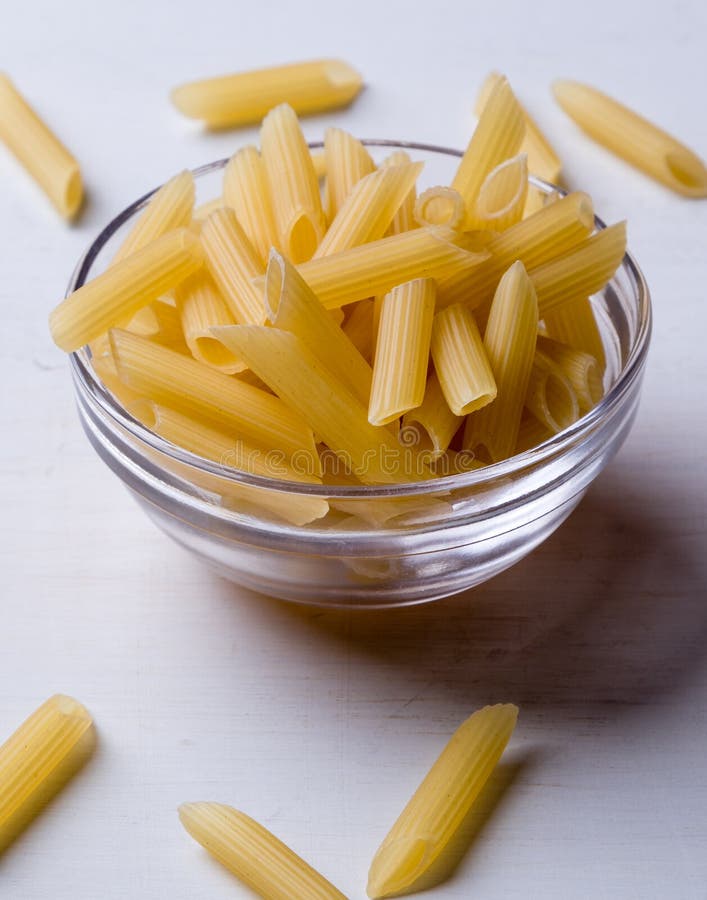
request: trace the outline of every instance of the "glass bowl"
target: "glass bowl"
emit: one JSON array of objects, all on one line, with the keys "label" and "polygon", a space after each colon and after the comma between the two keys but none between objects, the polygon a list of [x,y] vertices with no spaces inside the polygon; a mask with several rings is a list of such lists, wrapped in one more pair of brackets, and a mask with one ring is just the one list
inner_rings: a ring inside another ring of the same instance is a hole
[{"label": "glass bowl", "polygon": [[[243,473],[192,454],[160,438],[134,419],[101,383],[86,348],[71,355],[70,363],[81,423],[98,454],[126,486],[144,510],[163,531],[221,575],[252,590],[293,601],[324,606],[391,607],[434,600],[480,584],[514,564],[545,540],[572,513],[594,478],[609,463],[628,434],[636,414],[651,328],[651,306],[646,282],[628,253],[609,286],[593,300],[606,351],[605,397],[575,424],[533,449],[498,464],[421,483],[386,486],[337,486],[296,483]],[[137,214],[149,200],[150,193],[127,208],[104,229],[80,261],[69,284],[69,293],[103,270]],[[461,152],[422,144],[373,140],[365,142],[374,155],[404,147],[426,162],[421,181],[424,186],[449,183]],[[219,195],[222,160],[195,169],[198,203]],[[290,523],[275,512],[282,503],[315,511],[321,517],[303,526]],[[547,193],[558,189],[533,177],[535,187]],[[242,502],[247,492],[264,502]]]}]

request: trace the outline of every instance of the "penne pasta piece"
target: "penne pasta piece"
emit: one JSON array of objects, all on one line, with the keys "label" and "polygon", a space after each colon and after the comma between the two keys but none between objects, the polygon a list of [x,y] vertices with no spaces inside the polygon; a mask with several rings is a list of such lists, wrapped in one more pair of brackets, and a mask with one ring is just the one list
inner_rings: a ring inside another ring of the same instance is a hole
[{"label": "penne pasta piece", "polygon": [[[155,342],[175,351],[187,355],[191,352],[187,345],[182,325],[182,321],[180,313],[176,306],[160,298],[152,304],[150,308],[154,315],[157,323],[157,331],[149,338]],[[110,353],[110,342],[107,335],[105,337],[108,349]]]},{"label": "penne pasta piece", "polygon": [[485,251],[476,252],[468,247],[473,246],[473,237],[442,227],[416,229],[410,232],[391,236],[329,256],[304,263],[297,268],[324,306],[330,309],[386,292],[398,284],[417,278],[442,276],[475,267],[488,257]]},{"label": "penne pasta piece", "polygon": [[353,187],[341,206],[313,256],[315,259],[343,251],[382,238],[391,224],[398,210],[415,183],[424,164],[409,164],[382,168],[360,179]]},{"label": "penne pasta piece", "polygon": [[528,188],[527,158],[525,154],[520,154],[496,167],[486,178],[479,190],[475,213],[478,227],[496,231],[503,231],[522,220],[525,208]]},{"label": "penne pasta piece", "polygon": [[438,186],[427,189],[415,200],[413,210],[414,219],[420,226],[435,225],[443,225],[453,228],[462,227],[465,216],[465,206],[464,201],[460,194],[452,188]]},{"label": "penne pasta piece", "polygon": [[144,424],[151,422],[153,417],[151,401],[143,395],[132,390],[123,383],[118,376],[116,367],[113,357],[109,354],[93,359],[93,367],[106,389],[131,417]]},{"label": "penne pasta piece", "polygon": [[580,413],[584,414],[598,404],[604,394],[600,367],[596,359],[588,353],[573,348],[546,337],[538,337],[538,348],[558,366],[569,381],[577,397]]},{"label": "penne pasta piece", "polygon": [[385,296],[382,307],[368,411],[368,421],[374,425],[386,425],[410,410],[421,405],[424,399],[436,295],[435,284],[431,279],[418,279],[398,286]]},{"label": "penne pasta piece", "polygon": [[183,803],[179,808],[179,817],[186,831],[219,862],[260,896],[269,900],[346,900],[345,896],[294,852],[260,824],[243,813],[228,806],[211,802]]},{"label": "penne pasta piece", "polygon": [[289,105],[281,104],[267,114],[261,126],[261,155],[271,193],[280,246],[292,262],[299,263],[311,258],[324,234],[326,226],[321,203],[318,181],[307,144],[296,115]]},{"label": "penne pasta piece", "polygon": [[186,278],[202,265],[202,256],[198,240],[185,229],[177,229],[170,232],[119,262],[77,290],[57,306],[50,315],[49,324],[53,339],[61,349],[70,352],[95,339],[112,327],[127,320],[142,307],[146,306]]},{"label": "penne pasta piece", "polygon": [[374,299],[370,299],[357,302],[343,325],[344,332],[360,353],[367,361],[371,361],[374,354],[374,338],[373,333]]},{"label": "penne pasta piece", "polygon": [[707,197],[707,167],[695,153],[660,128],[627,107],[592,87],[572,81],[557,81],[553,85],[554,96],[561,107],[585,133],[621,158],[674,191],[686,197],[699,198]]},{"label": "penne pasta piece", "polygon": [[435,315],[432,334],[431,353],[442,390],[448,405],[455,415],[462,416],[481,408],[495,399],[497,388],[478,328],[471,312],[464,305],[456,304],[440,311]]},{"label": "penne pasta piece", "polygon": [[478,123],[456,173],[451,185],[463,198],[466,210],[466,228],[478,227],[476,207],[481,187],[488,175],[499,165],[518,154],[525,134],[525,127],[523,113],[506,78],[502,78],[493,87],[479,117]]},{"label": "penne pasta piece", "polygon": [[564,304],[545,314],[544,321],[549,337],[589,354],[595,358],[602,373],[605,367],[605,355],[603,341],[593,310],[591,300],[587,298],[579,298]]},{"label": "penne pasta piece", "polygon": [[553,432],[551,431],[533,415],[527,410],[525,410],[521,419],[515,453],[517,454],[525,452],[536,447],[553,436]]},{"label": "penne pasta piece", "polygon": [[626,251],[626,223],[622,222],[603,229],[578,245],[574,249],[562,256],[529,270],[538,298],[540,318],[543,318],[563,305],[583,299],[601,290],[609,281],[621,263]]},{"label": "penne pasta piece", "polygon": [[[417,223],[415,219],[414,212],[417,195],[416,188],[412,188],[398,210],[388,231],[390,235],[399,234],[411,230],[417,227]],[[398,150],[386,157],[381,164],[381,168],[392,166],[403,165],[412,161],[407,151]]]},{"label": "penne pasta piece", "polygon": [[295,454],[316,456],[313,434],[299,416],[273,395],[140,337],[115,328],[111,333],[112,351],[121,380],[135,391],[190,417],[204,420],[217,428],[226,429],[261,448],[281,450],[288,460]]},{"label": "penne pasta piece", "polygon": [[326,155],[324,150],[320,150],[318,151],[312,151],[311,154],[312,161],[318,180],[321,180],[326,177],[327,172],[326,159]]},{"label": "penne pasta piece", "polygon": [[556,434],[573,424],[579,417],[579,405],[577,396],[569,380],[559,366],[544,352],[536,350],[528,385],[525,406],[551,433]]},{"label": "penne pasta piece", "polygon": [[365,407],[351,391],[325,367],[305,343],[297,336],[279,329],[253,326],[235,326],[218,330],[220,338],[245,360],[253,371],[312,428],[324,443],[365,483],[394,483],[407,478],[417,480],[425,475],[414,471],[412,454],[404,453],[388,430],[370,425]]},{"label": "penne pasta piece", "polygon": [[175,88],[171,94],[172,103],[186,116],[203,120],[211,128],[223,128],[257,123],[277,104],[286,102],[300,115],[312,114],[346,106],[357,96],[363,85],[361,75],[347,63],[340,60],[326,59],[296,63],[191,82]]},{"label": "penne pasta piece", "polygon": [[[535,121],[529,114],[521,104],[525,126],[525,134],[520,150],[528,155],[528,168],[531,173],[553,184],[558,184],[561,173],[561,162],[556,152]],[[497,72],[491,72],[487,77],[477,99],[476,112],[479,116],[494,86],[503,80],[504,76]]]},{"label": "penne pasta piece", "polygon": [[538,304],[533,286],[521,262],[516,262],[502,277],[495,295],[484,336],[484,345],[498,389],[497,397],[493,402],[467,418],[464,436],[464,447],[494,463],[511,456],[517,443],[519,426],[527,392],[536,349],[538,322]]},{"label": "penne pasta piece", "polygon": [[332,508],[358,517],[374,528],[381,528],[394,523],[396,526],[430,524],[447,519],[452,511],[451,504],[447,501],[426,495],[422,497],[400,497],[380,498],[367,500],[335,498],[329,502]]},{"label": "penne pasta piece", "polygon": [[253,279],[264,273],[264,267],[232,209],[224,208],[211,213],[203,224],[201,235],[201,242],[207,267],[228,306],[235,321],[247,324],[262,324],[265,320],[265,309],[261,293],[253,286]]},{"label": "penne pasta piece", "polygon": [[79,702],[68,696],[54,695],[37,709],[0,747],[0,853],[6,848],[87,760],[95,747],[95,731],[90,713]]},{"label": "penne pasta piece", "polygon": [[213,336],[210,329],[215,326],[236,324],[230,311],[208,273],[199,272],[184,281],[175,291],[175,296],[186,343],[193,357],[197,360],[227,374],[234,374],[243,370],[247,367]]},{"label": "penne pasta piece", "polygon": [[185,170],[168,181],[154,193],[121,245],[113,259],[113,264],[126,258],[170,231],[188,226],[191,221],[195,198],[195,185],[191,171]]},{"label": "penne pasta piece", "polygon": [[367,404],[371,390],[372,369],[345,333],[319,301],[293,265],[276,251],[272,251],[266,275],[265,288],[265,303],[269,322],[276,328],[295,334],[321,361],[363,404]]},{"label": "penne pasta piece", "polygon": [[[325,133],[324,148],[324,160],[326,172],[326,212],[329,220],[333,220],[350,192],[360,179],[375,171],[376,167],[369,153],[360,141],[342,129],[328,128]],[[411,161],[407,157],[406,162]]]},{"label": "penne pasta piece", "polygon": [[83,186],[79,164],[18,91],[8,76],[0,73],[0,138],[41,188],[59,213],[66,219],[72,219],[80,209],[83,199]]},{"label": "penne pasta piece", "polygon": [[248,239],[258,254],[262,264],[266,266],[271,247],[277,247],[279,242],[272,201],[264,164],[256,147],[248,146],[233,154],[224,171],[223,191],[225,203],[233,209]]},{"label": "penne pasta piece", "polygon": [[462,416],[455,415],[448,406],[437,375],[433,372],[428,379],[423,402],[421,405],[405,414],[401,431],[401,441],[407,445],[414,444],[424,451],[428,451],[433,459],[441,457],[448,448],[454,436],[464,420]]},{"label": "penne pasta piece", "polygon": [[439,856],[461,824],[499,760],[515,727],[519,709],[512,704],[497,704],[480,709],[459,726],[378,849],[370,868],[367,891],[370,898],[381,898],[404,892],[414,884]]},{"label": "penne pasta piece", "polygon": [[489,257],[471,272],[460,267],[454,272],[437,279],[438,285],[438,308],[462,301],[474,308],[491,301],[501,276],[513,262],[520,259],[528,270],[566,253],[590,236],[594,227],[594,215],[592,201],[586,193],[577,192],[570,194],[492,238],[486,247]]}]

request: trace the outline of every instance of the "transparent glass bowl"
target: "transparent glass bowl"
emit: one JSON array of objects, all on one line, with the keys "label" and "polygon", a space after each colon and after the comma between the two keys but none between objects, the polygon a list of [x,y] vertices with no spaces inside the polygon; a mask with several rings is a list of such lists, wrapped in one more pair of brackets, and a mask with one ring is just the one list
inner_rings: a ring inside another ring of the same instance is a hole
[{"label": "transparent glass bowl", "polygon": [[[593,301],[606,349],[605,399],[578,422],[538,447],[503,462],[481,469],[421,483],[380,487],[324,486],[288,482],[241,473],[194,455],[161,439],[134,420],[106,389],[92,368],[87,348],[71,355],[71,368],[81,422],[94,448],[161,529],[220,574],[250,589],[288,600],[325,606],[386,607],[431,601],[480,584],[520,560],[550,535],[575,508],[592,481],[614,456],[631,428],[636,413],[651,327],[649,290],[636,263],[627,255],[611,283]],[[78,264],[68,289],[73,291],[103,269],[150,195],[146,195],[117,216],[101,233]],[[322,498],[333,504],[329,513],[305,526],[291,525],[259,506],[233,502],[233,494],[246,485],[258,488],[263,495],[323,507]],[[366,142],[375,155],[402,147],[414,151],[415,158],[426,162],[422,185],[450,183],[460,152],[426,145],[375,140]],[[199,203],[219,194],[223,159],[195,170]],[[549,193],[554,187],[533,178],[534,186]]]}]

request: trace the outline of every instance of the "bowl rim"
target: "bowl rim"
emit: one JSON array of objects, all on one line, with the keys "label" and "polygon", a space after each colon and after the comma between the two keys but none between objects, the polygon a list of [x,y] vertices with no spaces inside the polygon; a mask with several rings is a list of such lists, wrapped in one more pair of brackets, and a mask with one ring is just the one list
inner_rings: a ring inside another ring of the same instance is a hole
[{"label": "bowl rim", "polygon": [[[313,497],[352,499],[416,496],[490,484],[516,474],[547,459],[561,454],[584,435],[590,434],[595,426],[615,409],[640,373],[646,358],[652,330],[652,308],[650,292],[642,271],[633,256],[627,251],[619,267],[627,274],[639,314],[636,336],[625,363],[613,384],[599,403],[573,424],[535,447],[502,461],[462,473],[422,481],[375,485],[316,484],[278,479],[249,473],[201,457],[160,437],[134,418],[112,395],[92,368],[86,346],[69,354],[72,376],[84,395],[88,394],[100,411],[148,447],[200,473],[215,476],[228,482],[262,488],[276,492]],[[79,259],[70,279],[65,297],[84,284],[94,262],[104,246],[120,227],[142,209],[162,185],[149,191],[125,208],[104,227]],[[372,138],[360,140],[365,146],[413,150],[461,158],[463,151],[422,142]],[[191,169],[195,179],[223,169],[229,161],[228,156]],[[568,191],[531,174],[528,179],[532,185],[549,194],[567,195]],[[595,229],[606,229],[605,222],[595,214]],[[310,141],[309,149],[322,149],[324,141]]]}]

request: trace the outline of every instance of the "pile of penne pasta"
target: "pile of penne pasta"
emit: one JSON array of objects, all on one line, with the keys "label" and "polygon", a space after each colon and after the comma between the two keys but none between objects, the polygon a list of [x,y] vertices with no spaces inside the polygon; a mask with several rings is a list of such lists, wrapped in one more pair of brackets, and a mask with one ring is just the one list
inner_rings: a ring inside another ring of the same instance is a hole
[{"label": "pile of penne pasta", "polygon": [[591,199],[585,193],[545,194],[528,184],[528,165],[551,181],[559,179],[558,157],[519,104],[506,78],[492,74],[481,92],[478,124],[450,184],[416,192],[423,165],[399,150],[377,164],[361,142],[341,129],[327,130],[323,152],[312,155],[293,109],[284,103],[269,111],[262,124],[259,147],[238,150],[225,167],[221,196],[194,210],[195,185],[189,171],[177,175],[153,196],[105,271],[81,287],[54,310],[49,321],[56,344],[71,352],[89,343],[96,372],[124,406],[164,438],[196,454],[255,473],[295,481],[382,484],[424,480],[503,460],[566,428],[600,400],[605,356],[589,297],[604,288],[625,255],[626,234],[623,222],[595,233]]}]

